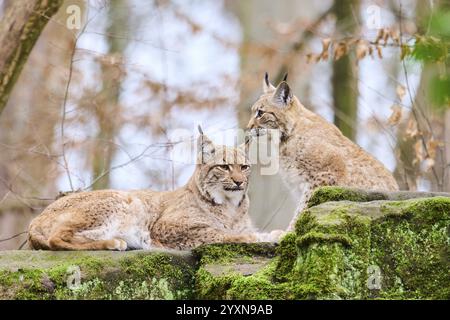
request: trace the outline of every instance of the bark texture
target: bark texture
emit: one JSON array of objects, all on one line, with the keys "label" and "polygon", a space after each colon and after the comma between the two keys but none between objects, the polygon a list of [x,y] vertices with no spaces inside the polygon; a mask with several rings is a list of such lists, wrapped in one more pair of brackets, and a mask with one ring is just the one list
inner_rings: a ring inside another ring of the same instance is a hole
[{"label": "bark texture", "polygon": [[62,0],[15,0],[9,5],[0,23],[0,114],[1,114],[8,100],[10,94],[33,47],[50,18],[56,13],[61,6],[63,2]]}]

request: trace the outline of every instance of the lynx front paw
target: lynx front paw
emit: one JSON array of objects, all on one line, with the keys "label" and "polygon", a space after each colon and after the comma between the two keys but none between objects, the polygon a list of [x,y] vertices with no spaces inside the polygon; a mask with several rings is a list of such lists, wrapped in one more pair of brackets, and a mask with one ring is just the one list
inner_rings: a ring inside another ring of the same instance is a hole
[{"label": "lynx front paw", "polygon": [[107,249],[112,250],[125,251],[127,248],[127,244],[124,240],[120,239],[114,239],[110,242],[113,244]]}]

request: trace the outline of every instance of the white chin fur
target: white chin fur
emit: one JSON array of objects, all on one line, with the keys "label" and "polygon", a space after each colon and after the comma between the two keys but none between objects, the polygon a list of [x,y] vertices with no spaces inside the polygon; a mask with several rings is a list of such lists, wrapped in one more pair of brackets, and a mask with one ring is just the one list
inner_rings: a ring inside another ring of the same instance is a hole
[{"label": "white chin fur", "polygon": [[244,194],[244,190],[229,191],[223,190],[214,190],[216,191],[210,193],[216,203],[218,204],[222,204],[229,203],[235,206],[238,206],[241,201]]}]

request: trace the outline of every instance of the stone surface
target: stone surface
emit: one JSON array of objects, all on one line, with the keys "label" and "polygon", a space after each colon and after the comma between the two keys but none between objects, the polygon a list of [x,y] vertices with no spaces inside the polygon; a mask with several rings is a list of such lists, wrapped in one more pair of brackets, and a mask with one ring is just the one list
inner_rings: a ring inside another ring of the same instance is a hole
[{"label": "stone surface", "polygon": [[[165,251],[83,252],[0,251],[0,299],[267,299],[450,299],[450,198],[446,194],[426,193],[385,193],[326,187],[316,191],[307,210],[301,213],[294,232],[287,234],[279,244],[219,244],[202,246],[190,252]],[[73,279],[78,269],[80,273],[80,285]]]}]

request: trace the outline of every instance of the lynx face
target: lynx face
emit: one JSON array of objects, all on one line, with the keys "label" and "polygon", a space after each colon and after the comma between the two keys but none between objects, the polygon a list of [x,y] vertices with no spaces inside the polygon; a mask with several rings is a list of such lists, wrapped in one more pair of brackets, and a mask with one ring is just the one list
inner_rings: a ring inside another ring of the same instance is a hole
[{"label": "lynx face", "polygon": [[196,171],[196,181],[201,193],[212,199],[216,204],[221,204],[226,201],[230,201],[237,205],[241,201],[247,191],[249,178],[251,172],[249,160],[246,155],[246,151],[244,146],[240,146],[236,148],[224,146],[215,146],[206,136],[202,134],[199,139],[199,146],[201,150],[199,156],[198,167]]},{"label": "lynx face", "polygon": [[291,119],[292,107],[295,102],[295,100],[288,85],[284,79],[276,88],[269,83],[267,73],[263,85],[263,90],[264,92],[252,107],[252,112],[253,114],[247,126],[253,135],[262,135],[266,133],[267,129],[271,129],[280,130],[281,137],[289,135],[291,129],[293,125],[293,121]]}]

